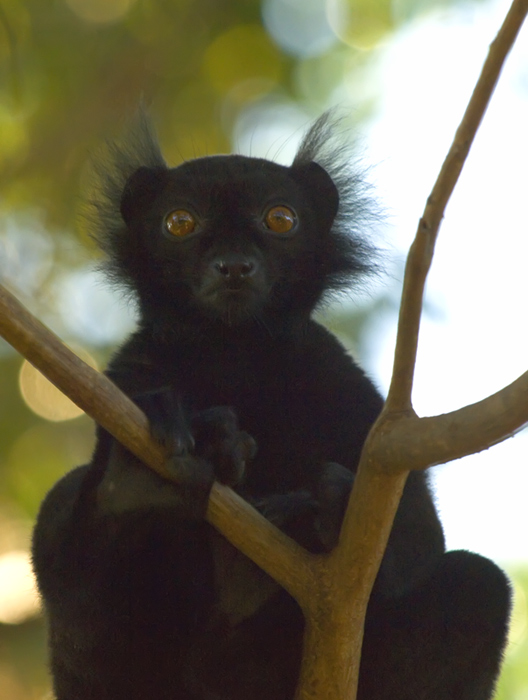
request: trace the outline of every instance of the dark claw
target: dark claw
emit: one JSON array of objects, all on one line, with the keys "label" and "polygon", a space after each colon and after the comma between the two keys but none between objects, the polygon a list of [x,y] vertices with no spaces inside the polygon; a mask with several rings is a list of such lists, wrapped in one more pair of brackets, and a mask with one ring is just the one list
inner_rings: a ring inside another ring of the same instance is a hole
[{"label": "dark claw", "polygon": [[277,494],[265,497],[253,502],[254,507],[258,510],[272,523],[312,553],[322,553],[331,551],[336,545],[338,541],[342,522],[354,477],[350,471],[336,463],[328,463],[323,466],[321,474],[312,491],[305,488],[285,494]]},{"label": "dark claw", "polygon": [[166,450],[168,457],[167,467],[175,479],[176,483],[187,488],[209,493],[214,478],[218,478],[223,484],[236,485],[243,479],[247,462],[253,458],[256,452],[256,443],[250,435],[240,430],[235,412],[230,407],[214,407],[197,413],[191,418],[186,412],[172,389],[168,387],[135,396],[134,400],[148,417],[151,434]]},{"label": "dark claw", "polygon": [[157,442],[164,446],[168,454],[182,456],[192,453],[194,449],[194,440],[189,427],[189,422],[186,417],[180,401],[176,399],[171,389],[167,388],[141,394],[134,397],[134,402],[141,408],[148,418],[151,435]]},{"label": "dark claw", "polygon": [[227,407],[215,407],[196,414],[191,422],[196,445],[196,454],[213,464],[216,477],[223,483],[233,485],[239,484],[244,475],[247,462],[255,456],[256,450],[256,442],[248,433],[239,430],[237,418],[233,410]]},{"label": "dark claw", "polygon": [[318,505],[311,493],[305,489],[285,494],[277,494],[263,498],[253,503],[254,507],[267,519],[286,534],[312,553],[318,553],[322,551],[317,535],[314,531],[313,525],[318,509]]}]

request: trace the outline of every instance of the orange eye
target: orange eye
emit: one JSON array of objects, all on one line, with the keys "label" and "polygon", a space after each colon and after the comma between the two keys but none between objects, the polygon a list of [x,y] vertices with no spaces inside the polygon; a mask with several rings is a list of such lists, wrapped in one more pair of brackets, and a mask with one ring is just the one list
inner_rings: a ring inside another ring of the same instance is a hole
[{"label": "orange eye", "polygon": [[286,206],[281,205],[270,208],[265,217],[265,226],[275,233],[282,234],[290,232],[295,226],[297,219],[295,213],[289,208]]},{"label": "orange eye", "polygon": [[165,224],[167,231],[176,237],[182,238],[190,234],[195,230],[197,222],[194,217],[189,211],[183,209],[179,209],[169,213],[165,219]]}]

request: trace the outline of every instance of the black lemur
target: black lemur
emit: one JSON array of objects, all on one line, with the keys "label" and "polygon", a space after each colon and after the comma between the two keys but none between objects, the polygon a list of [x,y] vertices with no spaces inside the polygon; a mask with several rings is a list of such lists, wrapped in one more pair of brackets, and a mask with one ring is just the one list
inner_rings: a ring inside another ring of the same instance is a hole
[{"label": "black lemur", "polygon": [[[113,146],[101,174],[103,182],[94,203],[97,213],[94,235],[108,256],[108,274],[137,297],[139,327],[112,358],[107,375],[147,413],[153,436],[166,446],[178,486],[161,479],[100,428],[92,462],[71,471],[54,486],[42,505],[34,535],[33,560],[48,619],[51,668],[58,700],[293,700],[302,650],[303,617],[295,601],[203,520],[212,479],[229,484],[275,524],[312,552],[328,552],[335,544],[364,439],[383,406],[379,392],[333,336],[310,317],[321,300],[369,273],[373,251],[367,234],[369,205],[361,177],[350,171],[327,114],[308,131],[291,166],[238,155],[204,157],[168,168],[146,120],[140,118],[124,144]],[[510,603],[509,582],[493,563],[470,552],[445,552],[443,532],[423,473],[410,474],[369,605],[359,683],[359,700],[488,700],[492,695],[505,641]]]}]

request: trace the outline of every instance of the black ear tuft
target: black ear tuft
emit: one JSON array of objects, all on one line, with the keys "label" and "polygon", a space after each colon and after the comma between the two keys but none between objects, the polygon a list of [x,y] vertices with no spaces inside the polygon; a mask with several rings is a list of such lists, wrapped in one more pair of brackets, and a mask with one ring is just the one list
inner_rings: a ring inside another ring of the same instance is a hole
[{"label": "black ear tuft", "polygon": [[330,176],[324,168],[316,162],[313,161],[308,163],[299,165],[294,164],[291,168],[291,173],[294,178],[306,191],[311,201],[315,203],[316,209],[319,215],[320,220],[329,226],[331,225],[338,211],[339,205],[339,192],[335,184]]},{"label": "black ear tuft", "polygon": [[124,187],[120,205],[120,212],[126,224],[130,225],[135,217],[139,214],[143,213],[152,203],[155,198],[161,191],[166,181],[167,169],[163,167],[149,167],[143,166],[134,172],[128,179]]},{"label": "black ear tuft", "polygon": [[143,261],[134,261],[135,244],[134,237],[130,235],[130,224],[138,213],[143,212],[161,186],[161,179],[168,169],[163,158],[152,126],[147,114],[141,107],[126,126],[120,138],[112,142],[108,142],[93,156],[86,184],[84,215],[92,236],[108,257],[104,268],[111,280],[135,292],[137,288],[137,267]]},{"label": "black ear tuft", "polygon": [[352,152],[352,147],[343,130],[342,120],[332,109],[322,115],[305,134],[290,170],[293,178],[302,177],[309,187],[307,191],[316,203],[315,213],[325,217],[322,232],[327,221],[332,243],[326,247],[326,260],[320,260],[322,268],[326,270],[326,288],[328,292],[339,291],[379,270],[377,250],[372,242],[373,232],[382,219],[378,206],[371,196],[370,187]]}]

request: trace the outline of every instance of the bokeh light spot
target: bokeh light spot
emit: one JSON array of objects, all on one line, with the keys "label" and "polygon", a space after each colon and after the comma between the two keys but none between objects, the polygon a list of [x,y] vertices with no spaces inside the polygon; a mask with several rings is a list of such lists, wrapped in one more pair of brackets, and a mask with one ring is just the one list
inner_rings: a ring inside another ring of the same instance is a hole
[{"label": "bokeh light spot", "polygon": [[511,578],[514,591],[514,601],[508,637],[508,649],[514,651],[522,646],[528,635],[528,607],[527,596],[520,580],[516,581],[515,574]]},{"label": "bokeh light spot", "polygon": [[325,3],[320,0],[265,0],[262,9],[263,20],[270,34],[280,47],[289,53],[295,55],[305,57],[318,55],[328,50],[336,41],[336,36],[328,22],[325,9]]},{"label": "bokeh light spot", "polygon": [[204,57],[204,70],[207,77],[213,87],[218,93],[223,94],[229,91],[237,84],[258,78],[263,79],[260,84],[268,90],[275,86],[280,79],[282,70],[280,54],[264,30],[259,25],[238,25],[216,38],[208,48]]},{"label": "bokeh light spot", "polygon": [[369,50],[373,48],[386,38],[390,31],[394,29],[394,20],[392,8],[392,0],[326,0],[328,22],[339,39],[351,47],[362,50]]},{"label": "bokeh light spot", "polygon": [[102,24],[115,22],[121,20],[128,12],[136,0],[64,0],[69,8],[81,19],[87,22]]},{"label": "bokeh light spot", "polygon": [[[83,411],[42,375],[35,367],[25,360],[22,365],[19,377],[19,384],[22,397],[30,409],[39,416],[50,421],[63,421],[72,419],[83,414]],[[95,360],[85,351],[76,349],[76,354],[92,367],[97,368]]]},{"label": "bokeh light spot", "polygon": [[25,551],[20,551],[16,550],[0,555],[0,623],[9,624],[18,624],[31,617],[35,616],[40,611],[40,604],[33,573],[29,553]]},{"label": "bokeh light spot", "polygon": [[22,119],[10,113],[7,109],[0,107],[0,164],[13,161],[22,162],[26,157],[29,150],[29,141],[26,126]]}]

